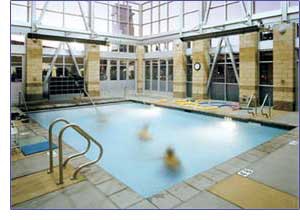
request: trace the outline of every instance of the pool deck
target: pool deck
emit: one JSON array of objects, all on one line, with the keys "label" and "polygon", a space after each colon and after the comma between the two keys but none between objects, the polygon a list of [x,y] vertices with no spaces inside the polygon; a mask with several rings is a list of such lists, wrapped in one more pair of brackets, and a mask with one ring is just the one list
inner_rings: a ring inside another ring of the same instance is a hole
[{"label": "pool deck", "polygon": [[[80,172],[85,178],[85,180],[44,194],[30,200],[13,205],[11,209],[282,209],[299,209],[299,202],[299,141],[298,112],[273,111],[272,118],[268,119],[260,115],[253,117],[245,111],[233,111],[229,108],[220,108],[215,110],[205,111],[186,106],[180,106],[174,103],[173,99],[162,100],[161,98],[139,97],[127,97],[130,100],[167,107],[182,109],[190,111],[196,111],[221,117],[231,117],[238,120],[245,120],[291,127],[295,127],[286,133],[254,148],[210,169],[180,183],[149,198],[143,198],[138,194],[97,165],[84,169]],[[35,154],[31,156],[23,156],[17,151],[13,151],[11,164],[12,180],[27,177],[42,170],[46,171],[48,167],[48,156],[46,152]],[[19,142],[35,143],[43,138],[48,139],[48,131],[32,120],[27,123],[15,122],[20,133]],[[78,106],[78,104],[58,104],[53,103],[44,105],[36,105],[35,109],[43,109],[73,106]],[[64,157],[77,153],[72,147],[64,143]],[[69,163],[74,167],[89,161],[84,156]],[[254,172],[244,178],[236,173],[246,168]],[[100,100],[95,103],[109,103],[123,100]],[[53,142],[57,145],[57,136]]]}]

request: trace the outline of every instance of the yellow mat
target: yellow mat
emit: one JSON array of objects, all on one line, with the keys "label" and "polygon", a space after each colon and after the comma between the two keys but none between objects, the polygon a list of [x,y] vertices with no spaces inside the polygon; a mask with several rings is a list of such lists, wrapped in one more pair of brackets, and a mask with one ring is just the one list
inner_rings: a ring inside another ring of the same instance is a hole
[{"label": "yellow mat", "polygon": [[235,175],[218,183],[211,187],[209,191],[218,196],[226,200],[243,208],[250,209],[294,209],[298,208],[298,198],[289,194],[276,190],[263,184],[257,182],[248,178],[242,177],[238,175]]},{"label": "yellow mat", "polygon": [[84,180],[86,178],[81,175],[78,175],[76,180],[71,180],[70,178],[74,170],[71,166],[67,166],[64,170],[64,184],[57,185],[56,183],[58,180],[58,167],[55,167],[53,174],[47,174],[47,171],[43,171],[26,176],[17,178],[12,181],[12,205],[15,205],[19,203],[24,202],[39,196],[52,192],[56,191],[63,188],[74,184]]}]

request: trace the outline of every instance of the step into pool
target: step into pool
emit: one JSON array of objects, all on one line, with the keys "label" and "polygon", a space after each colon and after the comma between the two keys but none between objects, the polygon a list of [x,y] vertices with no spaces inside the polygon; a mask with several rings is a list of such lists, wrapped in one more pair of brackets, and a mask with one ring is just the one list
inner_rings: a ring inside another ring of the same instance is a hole
[{"label": "step into pool", "polygon": [[[57,118],[63,118],[80,126],[103,145],[104,151],[103,157],[98,165],[125,184],[144,197],[149,197],[171,187],[176,184],[244,152],[252,148],[286,132],[287,130],[254,123],[250,123],[226,119],[178,110],[128,102],[124,102],[115,104],[97,105],[97,112],[94,107],[89,106],[85,107],[60,109],[30,113],[30,117],[38,122],[42,126],[47,129],[50,123]],[[79,151],[85,150],[86,141],[75,132],[70,129],[65,132],[64,141]],[[167,147],[171,145],[180,161],[180,169],[173,171],[167,168],[164,163],[163,157]],[[145,125],[148,125],[152,140],[142,142],[137,135]],[[98,147],[92,147],[86,156],[92,160],[97,157]],[[59,131],[63,124],[58,124],[53,131],[57,136]]]}]

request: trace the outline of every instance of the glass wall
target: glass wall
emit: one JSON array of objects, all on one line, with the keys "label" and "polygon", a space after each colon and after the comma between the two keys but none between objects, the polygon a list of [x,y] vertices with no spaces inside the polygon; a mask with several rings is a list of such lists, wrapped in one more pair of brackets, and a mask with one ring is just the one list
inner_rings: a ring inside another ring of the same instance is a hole
[{"label": "glass wall", "polygon": [[192,60],[191,56],[187,56],[186,67],[186,96],[188,97],[192,97],[192,84],[193,69]]},{"label": "glass wall", "polygon": [[144,64],[145,72],[145,77],[144,86],[145,90],[157,91],[162,92],[172,92],[173,90],[173,60],[157,59],[153,60],[145,60]]},{"label": "glass wall", "polygon": [[142,11],[143,19],[143,36],[153,35],[177,30],[179,27],[178,25],[179,21],[180,7],[181,2],[179,1],[174,1],[170,2],[166,1],[154,1],[152,2],[150,1],[144,4],[143,5],[143,13]]},{"label": "glass wall", "polygon": [[260,51],[259,54],[259,76],[260,74],[259,83],[259,101],[261,105],[262,103],[264,98],[267,93],[271,98],[271,102],[272,104],[273,96],[273,52],[271,51]]},{"label": "glass wall", "polygon": [[[230,58],[229,54],[219,54],[218,56],[216,65],[213,71],[212,79],[210,87],[210,91],[209,91],[212,99],[221,100],[234,101],[238,101],[239,99],[239,88],[237,83],[232,61]],[[238,74],[239,74],[239,54],[235,53],[233,54]],[[211,56],[211,65],[213,60],[213,56]]]},{"label": "glass wall", "polygon": [[[93,6],[92,8],[94,16],[94,31],[97,33],[112,33],[122,35],[139,36],[139,3],[126,1],[93,1]],[[36,1],[37,15],[37,19],[41,25],[59,28],[65,28],[83,31],[87,29],[85,23],[88,21],[89,1],[48,1],[47,5],[45,1]],[[30,22],[30,17],[31,1],[12,1],[12,20],[19,22]],[[43,9],[44,13],[42,17],[41,16]]]},{"label": "glass wall", "polygon": [[100,62],[100,72],[99,70],[100,76],[100,81],[108,81],[110,80],[113,81],[135,80],[136,61],[134,60],[119,60],[101,59]]},{"label": "glass wall", "polygon": [[22,68],[23,70],[22,63],[22,56],[11,56],[11,82],[22,82]]}]

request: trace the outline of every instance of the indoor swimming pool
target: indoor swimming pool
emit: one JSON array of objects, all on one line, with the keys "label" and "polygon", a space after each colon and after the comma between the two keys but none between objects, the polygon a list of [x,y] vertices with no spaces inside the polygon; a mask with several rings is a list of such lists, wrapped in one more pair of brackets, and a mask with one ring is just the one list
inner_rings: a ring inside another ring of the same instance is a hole
[{"label": "indoor swimming pool", "polygon": [[[44,111],[30,113],[30,117],[47,129],[50,123],[57,118],[63,118],[72,123],[77,124],[103,145],[104,151],[103,157],[98,164],[113,176],[144,197],[149,197],[169,188],[174,185],[195,175],[209,169],[254,147],[286,132],[287,130],[263,125],[256,123],[249,123],[177,110],[130,102],[97,105],[97,111],[92,106]],[[65,132],[64,141],[80,152],[86,148],[86,140],[70,129]],[[165,166],[163,157],[168,146],[172,146],[181,164],[177,171],[172,171]],[[138,134],[145,125],[149,126],[151,140],[143,141],[139,139]],[[98,147],[92,147],[86,156],[93,161],[97,155]],[[58,124],[54,130],[55,136],[65,124]]]}]

